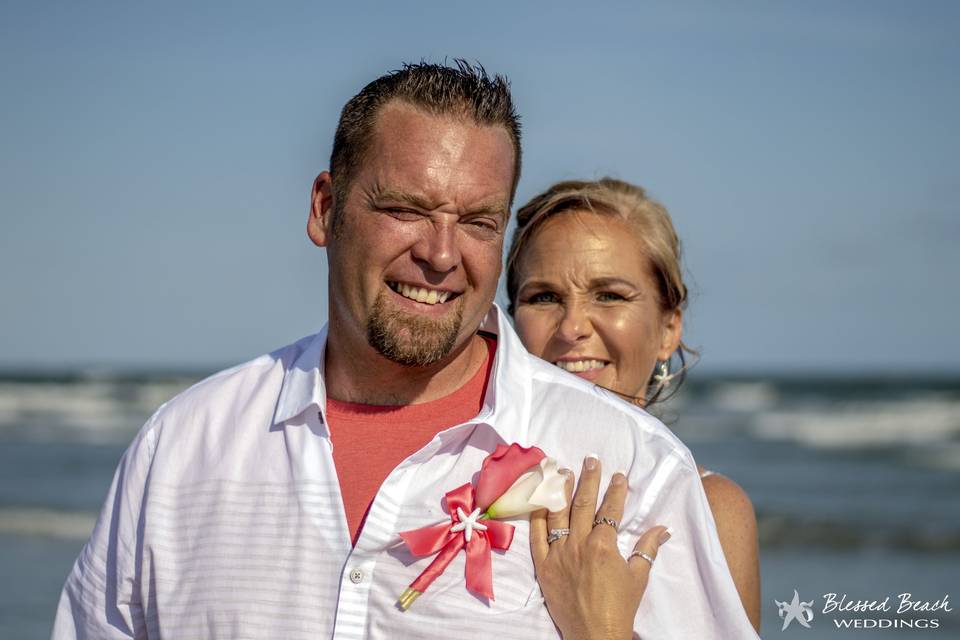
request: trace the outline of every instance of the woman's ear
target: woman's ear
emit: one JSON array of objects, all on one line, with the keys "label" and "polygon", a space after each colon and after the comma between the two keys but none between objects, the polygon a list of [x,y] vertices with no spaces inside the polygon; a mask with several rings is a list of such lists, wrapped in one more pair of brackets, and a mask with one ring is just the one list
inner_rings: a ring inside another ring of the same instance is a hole
[{"label": "woman's ear", "polygon": [[682,339],[683,323],[683,313],[681,309],[674,309],[663,314],[662,321],[661,340],[660,349],[657,356],[658,360],[665,361],[669,359],[680,345]]}]

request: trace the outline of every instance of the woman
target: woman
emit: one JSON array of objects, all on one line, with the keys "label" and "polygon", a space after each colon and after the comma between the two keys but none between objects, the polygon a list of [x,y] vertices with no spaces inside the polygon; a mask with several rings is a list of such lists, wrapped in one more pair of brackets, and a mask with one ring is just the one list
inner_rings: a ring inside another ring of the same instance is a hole
[{"label": "woman", "polygon": [[[569,181],[556,184],[521,207],[507,265],[507,288],[516,328],[527,349],[536,355],[646,408],[665,397],[683,381],[685,347],[681,341],[683,313],[687,295],[681,272],[679,241],[665,207],[647,197],[642,188],[609,177],[593,182]],[[581,561],[581,555],[594,551],[572,546],[557,538],[549,547],[540,539],[534,541],[534,554],[547,606],[565,637],[578,637],[584,629],[630,629],[649,571],[633,572],[617,551],[611,565],[609,548],[602,563]],[[726,560],[750,621],[759,630],[759,568],[755,517],[749,498],[738,485],[726,477],[700,468],[703,486],[713,514]],[[600,465],[586,463],[576,499],[596,500]],[[568,513],[541,515],[532,525],[532,535],[570,526]],[[622,505],[626,490],[617,473],[603,501]],[[651,563],[657,547],[670,535],[657,528],[657,540],[637,543],[654,552],[644,554]],[[677,371],[670,367],[678,359]]]}]

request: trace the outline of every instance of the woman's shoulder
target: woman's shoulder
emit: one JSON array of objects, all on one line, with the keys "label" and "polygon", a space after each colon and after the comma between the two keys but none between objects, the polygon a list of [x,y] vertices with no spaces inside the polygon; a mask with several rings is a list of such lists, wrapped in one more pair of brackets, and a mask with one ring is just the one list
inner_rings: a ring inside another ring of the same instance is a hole
[{"label": "woman's shoulder", "polygon": [[707,498],[719,526],[721,520],[729,519],[736,523],[751,524],[755,529],[755,515],[752,502],[744,489],[737,483],[725,475],[704,468],[698,465],[698,469]]},{"label": "woman's shoulder", "polygon": [[749,496],[739,484],[724,475],[699,468],[701,473],[701,481],[714,518],[720,542],[724,555],[745,609],[755,629],[760,629],[760,591],[758,533],[755,512]]}]

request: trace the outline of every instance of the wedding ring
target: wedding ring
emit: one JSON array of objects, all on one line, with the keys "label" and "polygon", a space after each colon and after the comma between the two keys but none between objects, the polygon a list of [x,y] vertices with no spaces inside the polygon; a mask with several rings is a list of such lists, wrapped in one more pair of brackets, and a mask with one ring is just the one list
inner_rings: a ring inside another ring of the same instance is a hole
[{"label": "wedding ring", "polygon": [[611,526],[617,531],[619,530],[619,525],[618,521],[610,518],[604,517],[596,517],[593,522],[593,526],[595,527],[601,524],[605,524]]},{"label": "wedding ring", "polygon": [[548,544],[555,542],[561,538],[570,534],[570,528],[558,528],[556,529],[550,529],[548,533],[547,540]]},{"label": "wedding ring", "polygon": [[640,557],[649,562],[651,566],[653,565],[655,558],[644,552],[639,550],[635,550],[629,555],[627,559],[628,563],[633,557]]}]

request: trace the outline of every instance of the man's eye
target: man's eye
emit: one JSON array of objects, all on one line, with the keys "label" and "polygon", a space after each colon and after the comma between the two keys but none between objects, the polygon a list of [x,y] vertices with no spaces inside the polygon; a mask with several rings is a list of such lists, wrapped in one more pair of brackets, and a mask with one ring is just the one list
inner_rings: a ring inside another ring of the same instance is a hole
[{"label": "man's eye", "polygon": [[400,220],[409,221],[416,220],[422,217],[421,213],[415,210],[398,207],[384,207],[382,210],[393,217]]},{"label": "man's eye", "polygon": [[495,232],[498,230],[499,226],[495,220],[488,218],[475,218],[467,221],[467,224],[477,229],[488,232]]},{"label": "man's eye", "polygon": [[627,300],[623,295],[613,292],[602,292],[597,295],[597,300],[601,302],[613,302]]},{"label": "man's eye", "polygon": [[549,292],[542,292],[531,295],[527,299],[527,304],[551,304],[559,302],[559,298],[555,293]]}]

